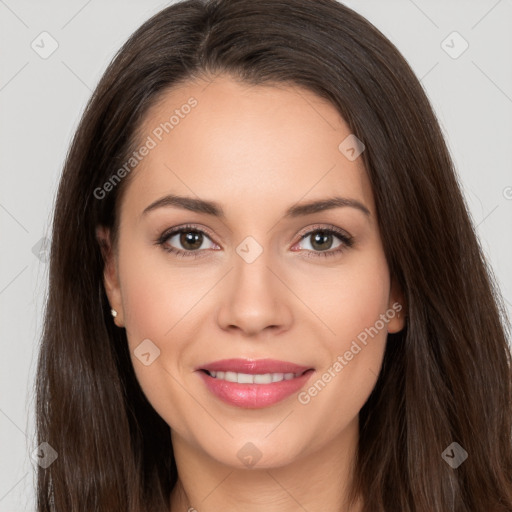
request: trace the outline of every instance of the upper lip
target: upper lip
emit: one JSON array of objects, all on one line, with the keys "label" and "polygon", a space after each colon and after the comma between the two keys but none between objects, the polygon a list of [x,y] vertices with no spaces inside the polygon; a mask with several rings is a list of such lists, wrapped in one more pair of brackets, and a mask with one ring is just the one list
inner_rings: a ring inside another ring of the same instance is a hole
[{"label": "upper lip", "polygon": [[238,358],[236,359],[229,359],[219,360],[197,367],[196,370],[219,371],[230,371],[238,373],[253,374],[280,373],[291,373],[300,374],[313,368],[284,361],[269,359],[263,359],[255,360]]}]

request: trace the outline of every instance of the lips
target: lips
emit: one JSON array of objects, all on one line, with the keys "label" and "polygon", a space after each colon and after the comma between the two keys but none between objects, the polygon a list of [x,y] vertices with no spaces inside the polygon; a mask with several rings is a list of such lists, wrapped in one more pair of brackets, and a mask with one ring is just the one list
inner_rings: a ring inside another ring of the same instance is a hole
[{"label": "lips", "polygon": [[210,363],[197,368],[196,370],[209,391],[224,402],[241,408],[259,408],[271,406],[297,392],[304,386],[314,372],[313,368],[293,363],[268,359],[260,360],[228,359]]}]

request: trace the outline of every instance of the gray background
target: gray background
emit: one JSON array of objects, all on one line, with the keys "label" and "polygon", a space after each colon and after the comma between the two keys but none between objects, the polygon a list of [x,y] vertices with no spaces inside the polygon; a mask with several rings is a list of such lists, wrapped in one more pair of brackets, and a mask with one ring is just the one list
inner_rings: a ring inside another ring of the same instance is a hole
[{"label": "gray background", "polygon": [[[52,238],[49,227],[57,184],[66,152],[86,102],[111,58],[130,34],[148,18],[168,4],[155,1],[119,1],[78,0],[42,1],[0,0],[0,170],[1,174],[0,201],[1,266],[0,273],[0,512],[35,511],[32,451],[34,447],[33,383],[47,281],[44,238]],[[512,246],[512,0],[394,0],[354,0],[345,2],[376,25],[400,50],[421,80],[437,114],[462,181],[464,192],[484,250],[500,284],[510,314],[512,310],[512,272],[510,261]],[[58,44],[57,50],[45,60],[31,47],[32,41],[41,51],[51,49],[49,36],[39,36],[46,30]]]}]

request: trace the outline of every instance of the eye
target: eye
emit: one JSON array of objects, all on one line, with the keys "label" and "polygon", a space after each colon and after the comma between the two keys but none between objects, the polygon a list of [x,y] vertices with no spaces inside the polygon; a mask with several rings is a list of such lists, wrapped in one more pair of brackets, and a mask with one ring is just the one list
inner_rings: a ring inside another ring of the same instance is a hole
[{"label": "eye", "polygon": [[[201,253],[208,248],[215,249],[219,247],[212,242],[210,236],[204,230],[192,225],[186,225],[164,232],[156,242],[156,244],[161,246],[164,250],[177,256],[185,258],[189,257],[193,258],[202,257]],[[306,247],[307,257],[320,257],[335,256],[340,254],[348,248],[353,247],[353,237],[343,230],[331,225],[329,226],[315,226],[307,232],[301,235],[300,241],[292,247],[292,251],[298,245],[305,240],[312,239],[309,243],[310,249]],[[214,247],[203,247],[205,240],[209,240]],[[338,239],[338,244],[333,246]],[[175,247],[177,245],[182,247]]]},{"label": "eye", "polygon": [[[211,241],[209,235],[204,231],[194,226],[183,226],[166,232],[155,242],[162,247],[166,252],[173,253],[179,257],[198,257],[197,253],[201,250],[210,248],[202,246],[206,239]],[[178,248],[170,244],[176,244],[184,249]]]},{"label": "eye", "polygon": [[[319,256],[324,257],[331,256],[335,256],[341,253],[347,249],[353,246],[353,237],[341,229],[334,226],[330,226],[328,227],[316,227],[301,236],[300,242],[310,239],[309,245],[312,249],[306,248],[309,251],[307,257],[315,257]],[[335,239],[338,239],[338,245],[334,245],[334,250],[331,250],[333,246],[336,242]]]}]

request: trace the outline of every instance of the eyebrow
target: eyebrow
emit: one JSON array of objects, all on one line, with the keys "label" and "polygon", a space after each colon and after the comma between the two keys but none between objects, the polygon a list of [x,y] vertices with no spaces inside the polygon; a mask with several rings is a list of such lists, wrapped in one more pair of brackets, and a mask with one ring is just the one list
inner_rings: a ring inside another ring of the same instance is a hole
[{"label": "eyebrow", "polygon": [[[207,214],[224,219],[226,218],[223,208],[217,202],[184,196],[169,194],[155,201],[145,208],[141,215],[141,217],[156,209],[164,207],[176,207],[199,213]],[[285,213],[284,218],[294,218],[332,209],[342,207],[351,207],[359,210],[370,218],[371,214],[368,208],[358,200],[336,196],[334,197],[311,201],[294,205],[288,208]]]}]

